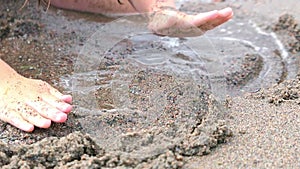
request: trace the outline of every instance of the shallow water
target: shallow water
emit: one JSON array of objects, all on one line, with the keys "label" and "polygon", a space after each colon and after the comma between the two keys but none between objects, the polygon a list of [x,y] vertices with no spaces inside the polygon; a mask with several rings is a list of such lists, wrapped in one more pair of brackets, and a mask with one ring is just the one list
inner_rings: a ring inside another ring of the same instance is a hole
[{"label": "shallow water", "polygon": [[240,71],[240,66],[252,66],[245,64],[241,65],[240,60],[247,54],[256,54],[262,58],[262,62],[261,69],[255,70],[251,73],[258,74],[247,82],[247,83],[237,88],[230,88],[228,93],[232,93],[231,90],[233,89],[233,93],[238,95],[243,93],[243,91],[252,92],[259,90],[261,88],[269,87],[273,84],[279,83],[286,79],[290,79],[295,77],[298,71],[297,60],[296,58],[290,56],[282,43],[274,32],[263,30],[257,26],[255,22],[250,20],[246,21],[238,19],[234,19],[222,27],[210,32],[205,35],[209,38],[216,49],[222,52],[219,59],[222,60],[224,70],[227,76],[236,71]]},{"label": "shallow water", "polygon": [[[235,96],[241,95],[245,92],[256,92],[261,89],[295,76],[298,69],[296,59],[289,56],[285,48],[272,31],[265,31],[258,27],[255,22],[244,18],[236,18],[218,28],[211,31],[200,37],[182,39],[156,36],[149,32],[144,18],[137,16],[131,16],[107,23],[103,26],[99,26],[93,34],[84,42],[74,66],[74,71],[72,75],[61,77],[61,85],[68,90],[72,91],[76,107],[75,114],[80,117],[80,122],[85,131],[93,136],[97,142],[110,147],[119,147],[116,138],[131,131],[151,131],[158,127],[167,133],[165,126],[173,112],[179,111],[183,118],[179,119],[172,117],[172,121],[178,122],[179,128],[191,128],[209,114],[214,114],[216,110],[208,108],[209,95],[213,94],[219,101],[223,101],[227,95]],[[220,107],[225,115],[226,108]],[[199,115],[199,111],[205,114]],[[183,140],[187,136],[181,136]]]},{"label": "shallow water", "polygon": [[[166,74],[183,78],[199,85],[206,86],[208,90],[214,90],[218,92],[225,89],[217,85],[225,83],[225,79],[222,75],[223,69],[222,63],[217,58],[218,54],[214,47],[206,37],[184,39],[163,37],[157,36],[152,34],[147,30],[146,23],[139,16],[133,19],[128,17],[129,21],[124,18],[105,25],[101,30],[93,34],[90,39],[86,42],[76,63],[74,73],[71,77],[61,79],[66,87],[73,91],[75,97],[86,98],[82,105],[87,105],[86,102],[96,107],[97,103],[91,100],[97,100],[92,93],[102,87],[110,87],[113,92],[118,91],[122,93],[115,93],[116,98],[112,98],[117,102],[116,100],[130,100],[124,93],[129,88],[128,85],[132,78],[142,70],[149,69]],[[103,64],[107,64],[112,60],[116,63],[105,68],[98,68]],[[122,86],[125,91],[121,91],[116,83]],[[115,55],[113,59],[107,59],[110,55]],[[208,66],[208,64],[213,65],[213,67]],[[208,44],[202,46],[200,44]]]},{"label": "shallow water", "polygon": [[[254,92],[260,89],[296,76],[297,70],[297,59],[289,57],[286,50],[278,39],[275,33],[264,31],[260,28],[251,20],[243,21],[245,20],[234,19],[221,27],[209,32],[201,37],[180,39],[176,38],[162,37],[153,35],[147,30],[146,25],[141,18],[124,18],[107,24],[100,30],[93,34],[90,39],[86,42],[76,63],[74,74],[70,77],[63,77],[61,81],[66,88],[73,91],[75,96],[91,101],[96,99],[90,93],[102,87],[107,87],[120,92],[124,95],[120,90],[116,90],[116,83],[120,83],[124,90],[128,89],[128,84],[132,77],[140,71],[144,69],[151,69],[173,75],[180,76],[207,87],[207,89],[220,99],[224,99],[225,95],[239,95],[245,92]],[[105,56],[112,51],[119,56],[114,60],[119,65],[112,66],[114,70],[106,69],[97,70],[102,63],[107,62]],[[245,62],[245,56],[249,54],[259,56],[258,62],[262,60],[262,64],[260,64],[251,70],[245,71],[244,67],[251,66],[257,62],[250,63]],[[129,64],[135,67],[129,74],[122,74]],[[123,101],[129,98],[120,98],[118,94],[114,94],[118,97],[114,100],[122,99]],[[97,102],[88,104],[97,107]],[[118,78],[127,78],[127,82]],[[243,79],[246,75],[249,79]],[[108,80],[108,76],[112,77]],[[104,81],[99,83],[96,81]],[[241,82],[236,84],[236,81]]]}]

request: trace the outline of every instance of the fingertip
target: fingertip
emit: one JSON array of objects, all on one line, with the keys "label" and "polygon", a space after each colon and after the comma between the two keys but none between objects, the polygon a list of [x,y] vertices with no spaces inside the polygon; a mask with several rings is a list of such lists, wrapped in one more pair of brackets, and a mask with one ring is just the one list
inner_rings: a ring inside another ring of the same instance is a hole
[{"label": "fingertip", "polygon": [[66,108],[64,111],[66,113],[68,113],[72,111],[73,107],[74,106],[70,105],[67,107]]},{"label": "fingertip", "polygon": [[51,120],[47,119],[44,119],[42,123],[41,121],[41,124],[38,126],[36,127],[45,128],[49,128],[51,125]]},{"label": "fingertip", "polygon": [[70,95],[62,95],[61,98],[61,100],[68,103],[72,103],[72,96]]},{"label": "fingertip", "polygon": [[35,123],[35,127],[36,126],[40,128],[49,128],[51,125],[51,120],[47,119],[43,119],[39,120],[39,121]]},{"label": "fingertip", "polygon": [[57,106],[57,110],[58,109],[63,112],[66,113],[68,113],[72,111],[73,107],[72,105],[66,103],[62,103],[62,105]]},{"label": "fingertip", "polygon": [[27,123],[21,123],[23,124],[19,124],[17,125],[13,124],[14,126],[26,132],[32,132],[34,129],[34,125]]},{"label": "fingertip", "polygon": [[58,113],[60,114],[57,114],[54,121],[57,122],[62,123],[66,121],[67,119],[67,114],[63,113]]},{"label": "fingertip", "polygon": [[220,13],[218,14],[224,17],[228,17],[231,16],[232,17],[233,16],[233,12],[232,8],[228,7],[226,8],[225,8],[221,10],[220,9],[218,13]]},{"label": "fingertip", "polygon": [[219,11],[223,11],[232,12],[233,11],[231,7],[228,7],[224,8],[221,10]]},{"label": "fingertip", "polygon": [[60,92],[56,89],[55,88],[51,88],[50,91],[51,94],[57,98],[65,102],[70,103],[72,102],[72,96],[70,95],[65,95]]},{"label": "fingertip", "polygon": [[34,128],[34,125],[30,124],[25,124],[27,125],[23,125],[21,129],[22,130],[28,132],[33,132]]},{"label": "fingertip", "polygon": [[29,123],[28,122],[18,118],[14,118],[10,120],[9,123],[14,126],[26,132],[32,132],[34,129],[34,125]]},{"label": "fingertip", "polygon": [[210,21],[215,19],[219,16],[219,12],[216,10],[208,12],[205,13],[201,13],[196,15],[191,22],[194,25],[198,27],[200,25],[205,24]]},{"label": "fingertip", "polygon": [[197,16],[199,16],[203,19],[207,18],[208,19],[212,19],[218,17],[219,13],[219,11],[218,10],[215,10],[207,12],[203,13],[201,13]]}]

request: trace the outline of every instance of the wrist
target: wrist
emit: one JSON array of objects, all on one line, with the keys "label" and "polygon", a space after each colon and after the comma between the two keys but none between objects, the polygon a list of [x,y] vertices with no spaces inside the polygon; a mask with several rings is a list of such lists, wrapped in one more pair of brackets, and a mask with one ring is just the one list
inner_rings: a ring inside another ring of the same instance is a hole
[{"label": "wrist", "polygon": [[159,15],[167,15],[172,16],[178,12],[178,8],[177,10],[176,7],[172,6],[159,6],[152,10],[153,11],[149,13],[148,16],[150,20],[154,18],[154,16]]},{"label": "wrist", "polygon": [[5,82],[12,78],[20,78],[24,77],[19,74],[12,68],[1,59],[0,60],[0,85],[4,83],[7,83]]}]

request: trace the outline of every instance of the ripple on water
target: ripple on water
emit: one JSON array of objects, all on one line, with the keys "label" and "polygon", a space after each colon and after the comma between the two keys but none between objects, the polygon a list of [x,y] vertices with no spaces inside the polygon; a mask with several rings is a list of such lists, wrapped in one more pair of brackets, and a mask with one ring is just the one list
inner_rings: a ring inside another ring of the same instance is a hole
[{"label": "ripple on water", "polygon": [[[120,20],[107,24],[87,41],[77,61],[74,74],[68,79],[73,79],[73,83],[65,86],[72,90],[78,109],[87,113],[79,116],[87,116],[86,122],[82,122],[90,132],[97,136],[98,140],[111,142],[113,137],[127,132],[152,129],[156,126],[165,126],[167,131],[171,124],[177,124],[180,129],[183,125],[184,130],[193,130],[196,124],[200,125],[202,120],[210,110],[210,94],[214,94],[218,98],[224,98],[226,94],[237,95],[245,91],[251,92],[278,82],[295,74],[296,70],[280,42],[272,32],[264,32],[251,22],[233,20],[221,27],[212,31],[201,37],[181,39],[155,36],[149,33],[145,23],[139,20]],[[102,136],[96,133],[104,133]],[[65,79],[66,84],[69,80]]]},{"label": "ripple on water", "polygon": [[[94,90],[104,90],[103,87],[114,87],[110,90],[116,91],[120,87],[115,87],[117,82],[121,86],[126,87],[133,76],[141,71],[150,70],[153,72],[162,72],[169,75],[176,76],[183,79],[192,81],[196,84],[206,86],[207,91],[216,90],[216,85],[211,85],[223,82],[225,78],[222,77],[223,67],[219,61],[215,59],[218,54],[210,43],[205,37],[198,38],[184,39],[162,37],[156,36],[148,32],[147,28],[144,21],[139,25],[120,20],[119,19],[118,23],[114,22],[102,29],[105,29],[94,34],[84,47],[76,63],[74,73],[71,78],[74,82],[69,84],[67,79],[63,79],[67,87],[73,90],[74,96],[78,95],[83,102],[84,107],[97,107],[97,100],[89,98]],[[199,47],[191,44],[206,44],[208,45]],[[114,99],[122,100],[121,95]],[[109,103],[108,107],[112,107],[113,103]],[[123,92],[122,96],[127,97]],[[221,87],[218,91],[222,91]],[[215,66],[208,66],[209,64]]]},{"label": "ripple on water", "polygon": [[[115,51],[118,50],[118,54],[126,56],[126,64],[131,63],[141,68],[146,67],[153,69],[180,75],[186,75],[196,83],[200,83],[207,86],[216,96],[230,94],[238,95],[245,91],[256,91],[263,87],[267,87],[272,84],[280,82],[286,78],[290,78],[294,77],[297,71],[294,60],[289,57],[283,46],[274,33],[270,32],[265,32],[251,21],[241,21],[237,19],[231,21],[219,28],[207,33],[205,36],[195,38],[181,39],[155,36],[149,33],[144,24],[136,25],[131,25],[122,21],[112,24],[106,28],[106,34],[99,32],[94,34],[89,41],[93,43],[85,45],[83,53],[84,57],[79,58],[77,64],[78,69],[72,77],[74,84],[67,86],[73,90],[79,93],[88,93],[103,86],[112,84],[110,80],[103,83],[107,79],[112,79],[114,73],[110,69],[119,69],[120,65],[111,65],[109,69],[97,70],[97,66],[101,63],[99,55],[112,47]],[[122,63],[121,67],[125,67],[125,62],[123,59]],[[95,101],[89,105],[98,105]],[[64,79],[64,82],[68,83],[68,79]],[[86,94],[89,101],[89,94]],[[106,40],[111,38],[111,42]]]},{"label": "ripple on water", "polygon": [[[221,51],[224,55],[220,55],[223,63],[227,82],[233,82],[232,84],[229,83],[228,93],[232,93],[236,96],[244,92],[242,91],[250,92],[254,92],[262,88],[269,87],[274,84],[279,83],[286,79],[290,79],[296,76],[298,68],[296,59],[290,56],[279,39],[277,37],[275,33],[271,31],[263,30],[252,21],[245,21],[238,18],[232,20],[227,24],[206,34],[209,39],[211,39],[212,43],[216,46],[216,50]],[[234,82],[243,82],[235,84]]]}]

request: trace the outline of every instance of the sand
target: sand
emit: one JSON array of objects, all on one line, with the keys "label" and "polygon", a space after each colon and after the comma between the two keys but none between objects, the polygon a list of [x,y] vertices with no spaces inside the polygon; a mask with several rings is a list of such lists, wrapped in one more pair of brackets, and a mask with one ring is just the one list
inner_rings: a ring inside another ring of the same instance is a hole
[{"label": "sand", "polygon": [[[299,156],[297,151],[299,143],[298,135],[300,93],[299,88],[300,82],[296,75],[286,75],[287,71],[276,71],[280,78],[267,81],[274,84],[268,88],[262,88],[249,92],[241,92],[240,96],[233,96],[221,101],[216,101],[214,94],[203,84],[196,85],[184,77],[160,71],[154,71],[150,69],[142,69],[130,80],[125,82],[129,84],[129,95],[130,107],[124,111],[117,109],[121,102],[116,103],[113,96],[117,93],[109,88],[103,88],[93,91],[97,99],[99,108],[107,111],[88,113],[78,107],[83,105],[84,98],[75,100],[74,104],[78,105],[70,116],[68,122],[63,124],[56,124],[46,130],[38,129],[31,133],[24,133],[7,124],[1,122],[0,147],[0,165],[4,168],[102,168],[237,168],[297,168]],[[73,72],[74,58],[78,57],[79,48],[85,45],[88,38],[100,27],[111,19],[102,16],[87,14],[79,14],[52,9],[46,13],[36,8],[33,1],[20,12],[21,1],[16,4],[10,1],[2,0],[0,19],[0,42],[1,46],[0,57],[25,76],[35,78],[40,78],[56,86],[66,92],[70,92],[67,86],[60,81],[60,76],[69,76],[79,72]],[[274,31],[285,46],[291,58],[299,58],[299,10],[295,10],[295,1],[286,2],[286,9],[280,8],[282,1],[272,1],[272,4],[260,1],[256,3],[252,2],[226,2],[204,5],[196,1],[182,6],[182,10],[188,10],[193,12],[219,8],[228,5],[233,7],[236,13],[236,19],[252,18],[263,30]],[[253,78],[257,78],[262,68],[260,55],[253,57],[250,52],[241,63],[241,68],[228,73],[227,78],[228,91],[238,91]],[[121,43],[127,50],[117,48],[107,56],[105,61],[94,69],[101,70],[107,69],[114,73],[118,67],[122,66],[124,72],[132,70],[131,64],[124,66],[122,58],[124,52],[133,53],[127,41]],[[107,74],[103,80],[96,82],[101,84],[112,79],[111,74]],[[290,15],[282,15],[285,10],[289,10]],[[162,103],[154,106],[153,103]]]},{"label": "sand", "polygon": [[[279,84],[253,94],[245,94],[245,96],[237,97],[232,98],[232,102],[230,116],[227,123],[233,131],[234,135],[232,139],[226,144],[224,144],[217,148],[209,155],[195,160],[195,162],[185,166],[188,168],[298,168],[299,166],[299,113],[300,115],[298,98],[299,90],[299,80],[296,78],[291,80],[287,80]],[[259,15],[253,18],[263,25],[269,25],[275,30],[282,40],[292,56],[299,57],[299,40],[286,38],[294,34],[299,34],[299,27],[295,26],[295,21],[299,23],[299,7],[290,7],[298,2],[292,1],[285,2],[285,8],[280,8],[280,5],[284,5],[279,1],[272,1],[272,3],[265,4],[259,0],[254,9],[252,4],[247,3],[238,5],[240,10],[246,13],[254,13]],[[287,9],[290,14],[296,16],[294,21],[283,21],[283,18],[289,17],[281,14],[287,13]],[[269,22],[276,23],[278,21],[275,25],[271,26]],[[281,15],[283,17],[273,20]],[[265,17],[267,20],[260,20]]]}]

